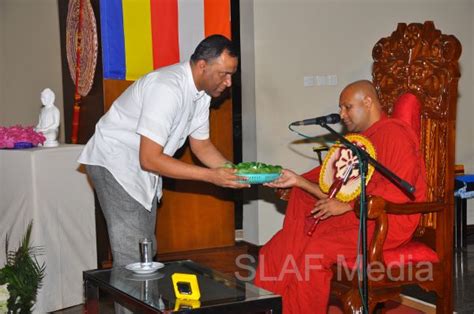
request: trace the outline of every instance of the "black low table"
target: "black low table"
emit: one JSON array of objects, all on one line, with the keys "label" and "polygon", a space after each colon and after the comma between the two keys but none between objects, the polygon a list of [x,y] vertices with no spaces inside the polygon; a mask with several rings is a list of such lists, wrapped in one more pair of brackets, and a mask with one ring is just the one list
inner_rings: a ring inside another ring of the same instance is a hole
[{"label": "black low table", "polygon": [[[251,284],[220,273],[191,261],[190,260],[165,263],[165,267],[152,274],[144,275],[138,275],[122,267],[100,270],[85,271],[83,275],[85,288],[87,313],[99,313],[99,303],[100,291],[106,291],[114,301],[119,303],[136,313],[253,313],[257,312],[276,313],[281,313],[282,309],[281,297]],[[184,273],[195,274],[198,279],[201,296],[200,301],[177,300],[174,293],[171,277],[172,273]]]}]

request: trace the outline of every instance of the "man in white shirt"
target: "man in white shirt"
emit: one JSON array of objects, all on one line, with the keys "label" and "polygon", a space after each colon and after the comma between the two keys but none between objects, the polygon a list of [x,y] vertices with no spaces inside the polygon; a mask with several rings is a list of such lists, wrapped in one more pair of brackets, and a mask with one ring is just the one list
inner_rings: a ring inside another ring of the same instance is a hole
[{"label": "man in white shirt", "polygon": [[[139,256],[138,247],[138,239],[146,237],[155,240],[156,204],[162,196],[162,176],[178,179],[198,180],[229,188],[244,188],[250,185],[239,182],[242,178],[235,175],[235,170],[223,167],[227,161],[209,139],[209,108],[211,97],[217,97],[232,84],[231,76],[235,73],[238,63],[237,53],[231,41],[220,35],[212,35],[201,42],[191,57],[190,61],[169,66],[147,74],[135,82],[115,101],[110,109],[97,123],[94,136],[90,139],[80,157],[79,162],[84,164],[94,184],[107,224],[115,266],[136,262]],[[193,153],[206,167],[186,163],[174,158],[174,154],[185,142],[187,137]]]}]

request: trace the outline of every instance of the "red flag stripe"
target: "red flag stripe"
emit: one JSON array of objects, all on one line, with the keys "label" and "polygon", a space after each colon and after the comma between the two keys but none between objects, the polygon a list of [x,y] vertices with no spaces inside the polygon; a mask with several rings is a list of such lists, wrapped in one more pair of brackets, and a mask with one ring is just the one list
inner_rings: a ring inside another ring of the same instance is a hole
[{"label": "red flag stripe", "polygon": [[158,68],[179,62],[180,58],[179,54],[178,23],[178,0],[150,0],[151,10],[152,43],[153,47],[153,57],[154,69]]}]

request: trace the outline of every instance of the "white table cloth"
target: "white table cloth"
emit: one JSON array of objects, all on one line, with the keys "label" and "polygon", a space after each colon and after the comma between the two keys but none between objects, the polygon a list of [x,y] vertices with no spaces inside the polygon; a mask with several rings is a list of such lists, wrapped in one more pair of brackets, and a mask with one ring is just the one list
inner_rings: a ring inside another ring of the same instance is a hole
[{"label": "white table cloth", "polygon": [[43,281],[43,286],[38,295],[35,313],[45,313],[83,303],[83,288],[82,271],[97,268],[95,220],[93,191],[85,173],[78,171],[79,165],[76,161],[84,145],[62,145],[55,148],[37,148],[18,150],[0,150],[0,268],[5,264],[4,246],[6,234],[10,237],[10,250],[17,248],[26,230],[28,223],[33,219],[32,245],[44,247],[44,254],[37,259],[46,263],[46,275]]}]

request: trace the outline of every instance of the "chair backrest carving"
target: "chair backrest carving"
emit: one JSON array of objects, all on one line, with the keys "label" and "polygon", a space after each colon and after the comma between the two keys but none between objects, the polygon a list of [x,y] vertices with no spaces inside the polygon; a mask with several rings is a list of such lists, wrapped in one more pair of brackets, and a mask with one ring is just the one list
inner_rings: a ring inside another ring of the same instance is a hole
[{"label": "chair backrest carving", "polygon": [[[428,201],[436,201],[443,202],[452,207],[454,172],[455,132],[456,109],[458,81],[460,76],[458,61],[461,53],[461,43],[452,35],[445,35],[435,28],[433,22],[428,21],[422,24],[418,23],[407,24],[399,23],[397,28],[390,37],[380,39],[373,48],[373,81],[385,111],[390,115],[396,100],[401,94],[408,92],[415,94],[421,102],[421,132],[420,137],[422,150],[426,163],[428,187]],[[427,227],[434,229],[440,223],[440,219],[452,219],[452,208],[444,211],[439,218],[434,214],[423,215],[417,235],[422,235]]]}]

